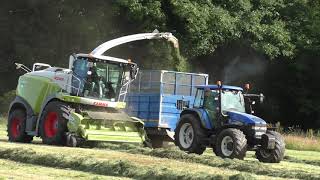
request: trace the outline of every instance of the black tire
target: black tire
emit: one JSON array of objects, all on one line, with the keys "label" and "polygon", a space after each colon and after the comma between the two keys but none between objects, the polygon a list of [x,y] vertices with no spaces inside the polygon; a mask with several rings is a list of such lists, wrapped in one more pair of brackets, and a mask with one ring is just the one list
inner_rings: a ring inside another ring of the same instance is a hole
[{"label": "black tire", "polygon": [[247,140],[244,134],[241,130],[233,128],[227,128],[229,129],[225,129],[219,133],[214,150],[214,153],[218,156],[222,157],[223,158],[227,158],[234,159],[232,158],[242,159],[246,156],[247,146]]},{"label": "black tire", "polygon": [[264,149],[261,147],[259,147],[256,151],[256,157],[260,162],[271,163],[278,163],[283,159],[285,151],[285,142],[281,134],[277,132],[273,131],[267,131],[267,133],[273,135],[275,138],[275,149],[267,150],[269,149]]},{"label": "black tire", "polygon": [[54,101],[47,104],[41,116],[40,129],[40,133],[42,140],[43,144],[56,145],[66,145],[66,133],[68,132],[67,125],[68,119],[66,118],[70,115],[70,110],[69,106],[62,102],[58,101]]},{"label": "black tire", "polygon": [[149,138],[152,145],[152,148],[164,148],[168,147],[169,143],[170,142],[164,141],[164,138],[158,135],[148,135]]},{"label": "black tire", "polygon": [[8,123],[7,127],[8,137],[9,141],[14,142],[18,142],[29,143],[33,140],[33,136],[27,135],[26,131],[25,133],[26,125],[26,113],[24,110],[20,109],[15,109],[11,111],[8,118]]},{"label": "black tire", "polygon": [[[202,128],[200,124],[200,120],[198,118],[191,114],[184,114],[180,119],[175,131],[174,140],[175,138],[175,145],[179,147],[180,149],[189,153],[193,153],[201,155],[205,150],[206,148],[205,140],[207,136],[206,130]],[[181,128],[185,126],[188,126],[193,129],[193,136],[192,141],[189,146],[185,146],[186,142],[180,142],[180,138],[179,137],[183,135],[179,132],[181,132]]]}]

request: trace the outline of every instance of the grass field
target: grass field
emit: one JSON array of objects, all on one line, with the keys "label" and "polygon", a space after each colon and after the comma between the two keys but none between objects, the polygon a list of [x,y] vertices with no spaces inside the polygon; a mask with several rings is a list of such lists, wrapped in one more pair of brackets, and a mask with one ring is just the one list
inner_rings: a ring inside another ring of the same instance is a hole
[{"label": "grass field", "polygon": [[31,144],[11,143],[7,142],[5,128],[5,124],[0,125],[0,178],[21,179],[30,178],[47,179],[68,179],[72,178],[93,179],[121,179],[125,178],[142,179],[320,179],[320,152],[310,151],[306,151],[286,150],[285,160],[278,164],[266,164],[258,162],[254,157],[254,152],[248,152],[244,161],[238,160],[222,159],[213,155],[212,150],[208,149],[202,156],[189,154],[180,151],[174,147],[166,149],[157,149],[153,150],[135,145],[102,143],[84,148],[76,148],[49,146],[40,144],[41,140],[37,139]]}]

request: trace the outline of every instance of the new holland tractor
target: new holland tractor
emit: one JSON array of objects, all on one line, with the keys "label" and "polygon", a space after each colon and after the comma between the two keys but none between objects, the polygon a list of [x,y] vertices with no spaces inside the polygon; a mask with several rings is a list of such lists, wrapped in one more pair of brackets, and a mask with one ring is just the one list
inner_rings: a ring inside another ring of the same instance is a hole
[{"label": "new holland tractor", "polygon": [[34,136],[41,137],[44,144],[78,146],[81,142],[88,141],[103,141],[142,142],[146,139],[143,122],[136,118],[132,118],[122,111],[125,107],[125,99],[129,84],[135,79],[139,69],[136,64],[131,61],[103,55],[108,50],[116,46],[133,41],[153,39],[165,39],[172,43],[176,49],[178,46],[178,40],[170,33],[164,33],[154,32],[131,35],[122,37],[105,42],[96,48],[90,54],[74,54],[70,56],[69,63],[69,68],[52,67],[47,64],[35,63],[32,70],[21,64],[16,63],[17,67],[27,71],[24,75],[20,76],[16,92],[16,97],[9,107],[8,125],[7,128],[9,141],[16,142],[23,142],[27,143],[32,141]]},{"label": "new holland tractor", "polygon": [[[225,158],[233,158],[244,159],[247,150],[255,150],[257,159],[262,162],[273,163],[278,163],[283,159],[285,150],[285,143],[283,138],[279,133],[267,128],[266,122],[262,119],[251,114],[252,109],[251,104],[253,103],[252,98],[259,97],[263,102],[263,95],[259,95],[243,93],[243,89],[239,87],[222,85],[220,81],[215,85],[207,85],[197,86],[197,90],[192,107],[185,106],[182,111],[174,135],[176,145],[182,150],[191,153],[201,154],[205,151],[206,147],[211,147],[216,155]],[[246,105],[246,103],[251,103]]]}]

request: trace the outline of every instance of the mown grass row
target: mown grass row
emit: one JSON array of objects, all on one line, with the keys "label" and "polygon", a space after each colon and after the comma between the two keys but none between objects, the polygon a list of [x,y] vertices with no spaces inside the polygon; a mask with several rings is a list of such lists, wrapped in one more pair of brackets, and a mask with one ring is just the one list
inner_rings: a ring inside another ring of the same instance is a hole
[{"label": "mown grass row", "polygon": [[103,175],[125,177],[140,179],[172,179],[176,180],[181,179],[256,179],[249,174],[245,173],[238,174],[231,176],[213,175],[204,173],[198,174],[193,174],[186,172],[182,173],[178,173],[166,168],[160,168],[141,167],[134,164],[128,161],[122,160],[106,161],[98,160],[93,157],[89,157],[83,158],[72,156],[67,156],[60,154],[52,154],[38,153],[32,150],[24,148],[5,148],[0,150],[0,158],[5,159],[13,160],[13,161],[26,163],[50,167],[62,168],[66,168]]},{"label": "mown grass row", "polygon": [[318,173],[311,174],[311,173],[300,170],[299,172],[295,171],[283,171],[283,169],[277,169],[271,168],[266,164],[261,163],[257,161],[249,161],[251,162],[241,160],[233,159],[235,160],[227,159],[222,159],[216,156],[202,155],[201,156],[193,154],[188,154],[177,149],[172,148],[170,149],[151,149],[145,148],[130,144],[120,144],[102,143],[98,143],[94,147],[103,148],[135,154],[141,154],[146,155],[163,158],[167,158],[181,161],[193,163],[197,163],[213,167],[231,169],[229,170],[234,170],[261,175],[286,178],[311,179],[320,179],[320,174]]},{"label": "mown grass row", "polygon": [[316,166],[320,166],[320,161],[318,160],[311,160],[299,159],[295,157],[291,156],[285,156],[284,159],[286,161],[296,163],[300,163],[312,165]]}]

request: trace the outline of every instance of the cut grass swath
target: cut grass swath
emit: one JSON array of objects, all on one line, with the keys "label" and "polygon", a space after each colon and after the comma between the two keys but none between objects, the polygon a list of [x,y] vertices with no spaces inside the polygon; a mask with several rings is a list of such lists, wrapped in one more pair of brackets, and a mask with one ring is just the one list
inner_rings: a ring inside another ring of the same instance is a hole
[{"label": "cut grass swath", "polygon": [[95,144],[95,147],[104,148],[135,154],[141,154],[146,155],[163,158],[173,159],[182,161],[186,162],[197,163],[207,165],[213,167],[223,168],[261,175],[286,178],[311,179],[320,179],[320,174],[313,174],[306,172],[302,170],[298,171],[284,171],[280,169],[275,169],[266,164],[261,163],[257,161],[249,161],[251,162],[241,160],[233,159],[235,160],[227,159],[222,159],[216,156],[202,155],[201,156],[193,154],[188,154],[179,150],[175,149],[153,149],[143,148],[135,145],[129,144],[120,144],[102,143],[100,144]]},{"label": "cut grass swath", "polygon": [[12,160],[14,161],[51,167],[64,168],[69,168],[73,170],[77,170],[99,174],[103,175],[127,177],[141,179],[208,179],[229,179],[227,178],[236,179],[255,179],[249,174],[238,174],[228,177],[230,176],[213,175],[204,173],[198,174],[193,174],[186,172],[182,174],[179,174],[171,170],[165,168],[161,169],[156,168],[152,169],[147,167],[143,168],[137,166],[133,164],[128,161],[123,160],[105,161],[98,160],[92,157],[81,158],[73,156],[65,156],[59,153],[55,154],[40,154],[35,151],[29,149],[23,148],[5,148],[0,150],[0,158]]}]

